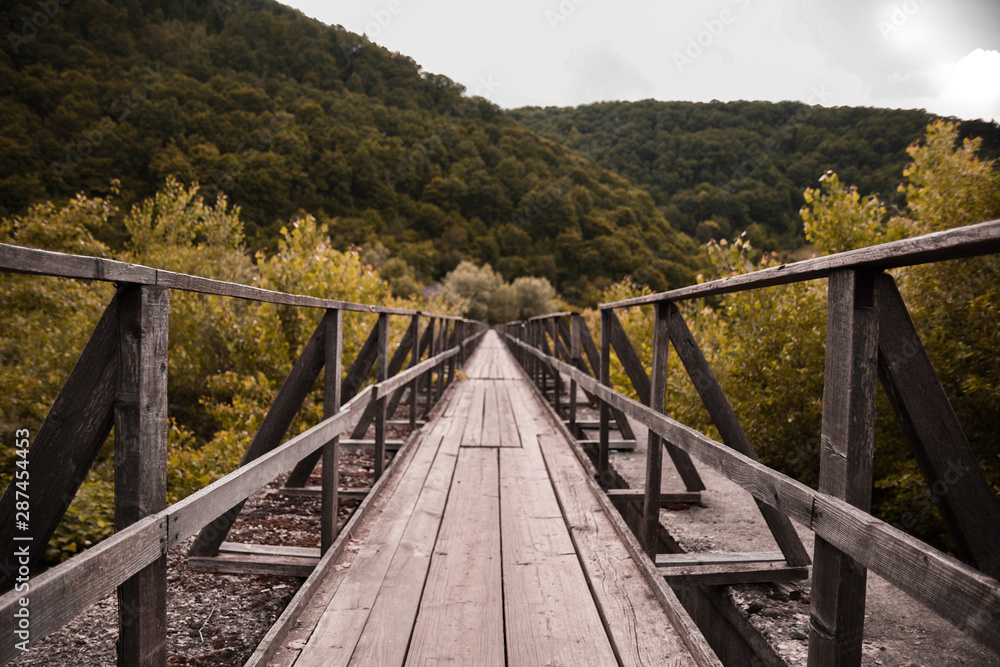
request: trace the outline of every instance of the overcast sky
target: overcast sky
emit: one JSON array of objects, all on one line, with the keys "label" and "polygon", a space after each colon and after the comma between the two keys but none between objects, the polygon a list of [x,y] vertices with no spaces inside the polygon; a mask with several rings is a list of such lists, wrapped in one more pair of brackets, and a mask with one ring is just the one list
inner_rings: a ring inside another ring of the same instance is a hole
[{"label": "overcast sky", "polygon": [[443,74],[505,108],[533,105],[572,106],[605,100],[797,100],[827,106],[845,105],[927,109],[938,114],[1000,121],[1000,0],[711,0],[691,3],[680,0],[513,0],[485,2],[454,0],[296,0],[286,3],[327,24],[337,24],[412,58],[428,71]]}]

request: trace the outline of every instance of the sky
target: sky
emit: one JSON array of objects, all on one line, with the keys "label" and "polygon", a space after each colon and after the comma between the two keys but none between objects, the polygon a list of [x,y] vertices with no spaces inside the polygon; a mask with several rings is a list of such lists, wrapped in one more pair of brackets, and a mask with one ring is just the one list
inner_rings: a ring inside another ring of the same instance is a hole
[{"label": "sky", "polygon": [[670,0],[388,0],[290,0],[287,4],[329,25],[340,25],[390,49],[411,57],[427,71],[446,76],[504,108],[528,106],[572,106],[610,100],[795,100],[826,106],[867,106],[893,108],[924,108],[939,115],[1000,121],[1000,0],[710,0],[699,2]]}]

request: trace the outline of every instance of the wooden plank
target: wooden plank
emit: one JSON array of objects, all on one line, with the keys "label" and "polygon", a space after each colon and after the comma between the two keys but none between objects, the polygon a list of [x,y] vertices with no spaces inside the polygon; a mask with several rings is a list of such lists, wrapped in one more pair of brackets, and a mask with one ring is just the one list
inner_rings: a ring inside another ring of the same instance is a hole
[{"label": "wooden plank", "polygon": [[615,664],[615,656],[588,586],[535,441],[526,444],[523,449],[500,449],[500,507],[505,625],[507,664],[513,666],[598,664],[604,665]]},{"label": "wooden plank", "polygon": [[[974,569],[837,498],[818,492],[739,453],[684,425],[614,391],[567,364],[562,372],[576,375],[578,383],[585,386],[602,400],[615,405],[744,488],[755,497],[771,504],[839,549],[849,554],[864,566],[937,613],[960,629],[996,652],[1000,652],[1000,626],[992,622],[1000,615],[1000,582]],[[524,345],[523,349],[530,354],[538,353]]]},{"label": "wooden plank", "polygon": [[318,561],[322,555],[321,549],[313,547],[302,547],[230,542],[224,542],[220,548],[220,553],[243,554],[253,554],[279,556],[286,556],[314,558]]},{"label": "wooden plank", "polygon": [[[670,339],[724,443],[752,459],[757,460],[756,453],[715,376],[676,305],[670,304]],[[776,542],[784,554],[789,565],[797,566],[808,565],[811,561],[805,548],[787,517],[760,500],[754,499]]]},{"label": "wooden plank", "polygon": [[879,376],[957,549],[963,559],[994,578],[1000,578],[1000,504],[985,478],[973,451],[922,344],[892,277],[884,273],[877,283],[879,312]]},{"label": "wooden plank", "polygon": [[[633,451],[636,447],[636,440],[610,440],[607,442],[609,451]],[[585,446],[591,446],[596,447],[600,445],[600,440],[588,439],[578,439],[578,444]],[[693,492],[697,494],[701,492]]]},{"label": "wooden plank", "polygon": [[[829,277],[827,330],[820,465],[819,491],[840,498],[866,512],[870,510],[871,502],[877,380],[878,320],[875,306],[874,277],[847,270],[832,273]],[[859,665],[861,660],[867,572],[849,555],[836,548],[818,535],[815,542],[811,600],[809,667]]]},{"label": "wooden plank", "polygon": [[940,261],[991,254],[1000,252],[1000,220],[994,220],[888,243],[782,265],[660,293],[600,305],[601,310],[635,306],[662,301],[679,301],[827,277],[834,271],[848,269],[864,269],[875,272],[888,269]]},{"label": "wooden plank", "polygon": [[[336,435],[322,450],[321,509],[321,533],[320,548],[322,552],[327,551],[336,540],[338,524],[340,445],[340,436]],[[339,411],[341,403],[341,388],[343,337],[343,314],[341,310],[328,310],[324,319],[325,325],[324,400],[324,418],[332,417]]]},{"label": "wooden plank", "polygon": [[[601,401],[599,417],[599,441],[597,461],[597,470],[602,486],[608,486],[610,481],[608,477],[610,473],[609,454],[611,405],[605,401]],[[601,385],[610,389],[611,385],[610,374],[611,334],[612,325],[611,318],[614,314],[610,311],[601,311],[600,317],[601,329],[601,341],[599,375],[599,381]]]},{"label": "wooden plank", "polygon": [[[374,479],[376,480],[382,475],[386,462],[385,453],[386,426],[385,428],[387,402],[388,398],[380,391],[381,387],[375,389],[374,399],[375,409],[374,424],[375,436],[374,459]],[[382,383],[388,378],[388,371],[389,315],[383,313],[379,315],[377,326],[378,334],[378,355],[376,363],[376,383]]]},{"label": "wooden plank", "polygon": [[[420,316],[419,313],[412,316],[411,320],[410,329],[411,343],[412,345],[409,365],[411,369],[417,365],[420,361],[421,356],[420,337]],[[409,386],[409,427],[411,431],[417,428],[417,397],[419,385],[419,377],[412,380]],[[388,425],[400,425],[398,424],[393,424],[390,420],[386,420]]]},{"label": "wooden plank", "polygon": [[18,619],[13,615],[22,608],[20,601],[25,593],[12,590],[0,597],[0,631],[7,640],[0,643],[0,664],[5,664],[24,653],[15,647],[15,641],[30,640],[32,645],[70,621],[84,609],[113,593],[121,582],[158,560],[165,554],[164,545],[167,528],[167,518],[162,513],[138,521],[125,530],[110,537],[77,556],[30,579],[30,629],[19,637]]},{"label": "wooden plank", "polygon": [[484,416],[486,383],[482,381],[475,381],[473,385],[471,399],[466,416],[465,428],[461,440],[462,446],[475,447],[482,445],[482,431]]},{"label": "wooden plank", "polygon": [[374,667],[403,664],[420,604],[451,484],[459,451],[461,427],[455,419],[451,427],[443,436],[436,456],[416,502],[416,506],[383,580],[363,631],[357,642],[350,665],[359,667],[367,665]]},{"label": "wooden plank", "polygon": [[320,560],[319,556],[311,557],[240,553],[228,553],[221,552],[215,557],[189,557],[187,567],[194,571],[239,575],[277,576],[294,577],[303,579],[308,578]]},{"label": "wooden plank", "polygon": [[675,627],[672,619],[647,586],[639,569],[618,537],[611,519],[586,483],[588,476],[564,439],[557,435],[539,437],[539,443],[564,518],[585,573],[589,587],[599,608],[619,664],[628,667],[691,664],[696,662]]},{"label": "wooden plank", "polygon": [[[115,404],[115,530],[122,531],[146,517],[162,511],[166,505],[167,465],[167,369],[169,318],[169,290],[164,287],[129,285],[119,291],[118,316],[120,366]],[[118,607],[117,661],[119,665],[167,665],[166,631],[167,563],[165,554],[120,584],[117,589]]]},{"label": "wooden plank", "polygon": [[[661,508],[660,498],[662,467],[662,450],[660,437],[653,430],[649,430],[648,435],[643,508],[639,534],[640,542],[649,554],[655,555],[660,527],[659,516]],[[653,350],[651,381],[645,402],[657,412],[665,412],[669,346],[669,308],[671,304],[657,304],[654,315]],[[616,316],[612,322],[618,322]]]},{"label": "wooden plank", "polygon": [[[500,440],[500,445],[504,447],[522,447],[510,396],[510,382],[497,383],[497,404]],[[508,368],[506,374],[511,374],[516,369]]]},{"label": "wooden plank", "polygon": [[[119,369],[118,354],[118,316],[119,298],[116,294],[107,306],[69,376],[30,445],[29,459],[31,488],[44,489],[47,494],[33,496],[30,520],[27,531],[16,530],[16,496],[18,489],[13,478],[0,502],[0,544],[13,545],[16,538],[28,537],[37,548],[30,549],[28,569],[35,565],[44,553],[43,545],[47,544],[96,458],[112,427]],[[0,552],[0,591],[8,591],[14,587],[20,564],[12,548]]]},{"label": "wooden plank", "polygon": [[[665,492],[661,491],[659,495],[661,507],[665,507],[671,504],[678,503],[682,503],[697,504],[701,502],[701,492]],[[645,496],[644,490],[640,489],[608,489],[607,494],[610,499],[614,501],[633,502],[644,502]]]},{"label": "wooden plank", "polygon": [[[322,486],[305,486],[303,487],[284,487],[278,492],[283,495],[301,497],[322,498]],[[342,488],[338,488],[338,498],[345,500],[353,500],[362,499],[370,493],[372,487]]]},{"label": "wooden plank", "polygon": [[481,443],[482,446],[500,446],[501,442],[497,392],[498,394],[497,381],[490,381],[486,383],[483,402],[483,421]]},{"label": "wooden plank", "polygon": [[784,556],[782,552],[709,552],[705,553],[692,553],[658,554],[654,563],[659,567],[666,567],[690,565],[721,565],[747,563],[778,562],[784,562]]},{"label": "wooden plank", "polygon": [[[326,324],[324,315],[303,350],[281,388],[239,464],[243,466],[275,448],[284,436],[313,385],[325,362],[326,350],[325,336]],[[203,529],[189,551],[192,556],[214,556],[243,506],[242,500]]]},{"label": "wooden plank", "polygon": [[498,486],[498,449],[462,448],[459,453],[451,488],[407,656],[406,665],[444,664],[490,666],[505,665]]},{"label": "wooden plank", "polygon": [[659,568],[665,579],[673,586],[731,585],[757,583],[772,583],[782,581],[794,581],[807,579],[809,575],[809,567],[792,567],[783,563],[739,563],[720,565],[675,566]]}]

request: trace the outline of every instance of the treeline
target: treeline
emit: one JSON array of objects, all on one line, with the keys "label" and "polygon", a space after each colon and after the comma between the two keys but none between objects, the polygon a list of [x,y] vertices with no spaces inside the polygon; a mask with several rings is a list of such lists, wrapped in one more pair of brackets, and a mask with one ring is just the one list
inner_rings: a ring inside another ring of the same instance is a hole
[{"label": "treeline", "polygon": [[[649,192],[667,220],[702,243],[746,232],[759,248],[791,250],[805,242],[798,214],[806,187],[814,187],[821,175],[831,170],[864,193],[875,193],[891,208],[906,205],[898,189],[903,168],[910,161],[905,149],[920,137],[933,116],[923,111],[844,107],[827,108],[794,102],[663,102],[651,100],[633,103],[611,102],[568,108],[522,108],[509,113],[527,128],[579,150]],[[984,156],[1000,156],[1000,125],[969,120],[958,125],[959,135],[980,137]]]},{"label": "treeline", "polygon": [[[396,267],[397,289],[439,281],[463,260],[490,265],[507,281],[530,275],[547,278],[569,301],[593,303],[602,289],[623,275],[642,270],[657,290],[692,281],[698,253],[690,239],[671,228],[648,194],[564,147],[538,137],[482,98],[465,96],[463,87],[340,27],[325,26],[271,0],[76,0],[53,4],[50,16],[34,2],[16,2],[0,16],[0,29],[8,36],[0,60],[0,215],[14,215],[35,202],[65,200],[81,191],[95,197],[105,193],[109,178],[121,179],[120,201],[127,206],[152,195],[167,176],[201,184],[199,192],[211,201],[221,190],[241,208],[250,247],[273,254],[285,221],[306,210],[327,226],[336,248],[381,245],[404,264]],[[121,248],[127,235],[118,216],[91,231],[111,248]]]}]

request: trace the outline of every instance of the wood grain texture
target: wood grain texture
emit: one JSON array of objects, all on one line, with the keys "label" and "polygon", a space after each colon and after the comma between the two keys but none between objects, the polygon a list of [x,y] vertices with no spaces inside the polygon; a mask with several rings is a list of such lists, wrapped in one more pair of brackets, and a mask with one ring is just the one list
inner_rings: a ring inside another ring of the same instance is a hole
[{"label": "wood grain texture", "polygon": [[[819,491],[843,500],[866,512],[870,511],[872,487],[877,379],[878,322],[874,290],[874,276],[851,270],[832,272],[829,278],[825,376],[824,381]],[[867,572],[855,559],[835,547],[818,535],[815,542],[810,621],[809,667],[836,667],[861,664]]]},{"label": "wood grain texture", "polygon": [[320,560],[319,556],[311,557],[268,554],[244,553],[225,553],[221,552],[215,557],[189,557],[187,566],[194,571],[230,574],[293,577],[304,579],[308,578]]},{"label": "wood grain texture", "polygon": [[[460,448],[450,496],[446,507],[405,665],[456,665],[501,666],[505,664],[500,542],[500,524],[498,490],[498,450],[486,448]],[[470,531],[468,526],[481,526],[480,530]]]},{"label": "wood grain texture", "polygon": [[[339,491],[340,435],[333,438],[322,450],[321,505],[321,530],[320,549],[325,553],[336,540],[338,523]],[[339,310],[328,310],[324,318],[325,333],[324,392],[324,418],[332,417],[339,411],[341,403],[341,388],[343,337],[343,312]]]},{"label": "wood grain texture", "polygon": [[[119,350],[119,372],[115,406],[115,529],[120,532],[140,520],[163,510],[166,505],[167,459],[167,387],[169,312],[169,289],[156,286],[128,285],[119,291],[118,316]],[[166,631],[167,563],[165,554],[118,585],[118,632],[117,651],[119,664],[167,665]]]},{"label": "wood grain texture", "polygon": [[716,564],[682,565],[660,568],[660,572],[672,586],[689,586],[728,585],[758,583],[771,583],[783,581],[800,581],[808,578],[810,570],[806,567],[792,567],[783,563],[736,563],[721,565]]}]

